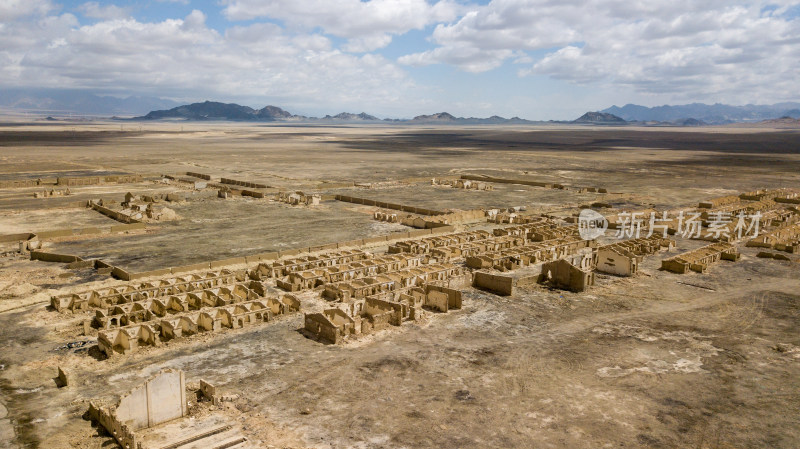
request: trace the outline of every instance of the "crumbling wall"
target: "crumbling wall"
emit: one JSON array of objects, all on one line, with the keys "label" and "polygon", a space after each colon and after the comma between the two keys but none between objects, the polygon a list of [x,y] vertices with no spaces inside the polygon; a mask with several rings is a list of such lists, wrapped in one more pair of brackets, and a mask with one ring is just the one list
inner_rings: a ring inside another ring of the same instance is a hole
[{"label": "crumbling wall", "polygon": [[128,215],[113,210],[93,202],[91,202],[91,208],[96,211],[97,211],[106,216],[122,223],[129,224],[136,223],[140,223],[140,220],[137,220]]},{"label": "crumbling wall", "polygon": [[90,417],[104,427],[107,431],[117,442],[123,449],[138,449],[139,445],[134,431],[127,425],[119,421],[108,408],[102,407],[90,401],[89,414]]},{"label": "crumbling wall", "polygon": [[76,236],[97,235],[111,233],[119,233],[137,230],[146,229],[146,223],[133,223],[131,224],[110,226],[101,228],[97,227],[92,227],[76,229],[62,229],[29,233],[10,234],[6,235],[0,235],[0,243],[4,243],[16,241],[31,241],[36,239],[41,240],[52,239],[64,237]]},{"label": "crumbling wall", "polygon": [[0,243],[3,243],[19,241],[27,241],[31,239],[36,236],[36,234],[30,233],[19,233],[17,234],[12,234],[0,235]]},{"label": "crumbling wall", "polygon": [[56,230],[37,232],[36,235],[39,239],[47,239],[65,237],[74,235],[74,231],[71,229],[60,229]]},{"label": "crumbling wall", "polygon": [[707,209],[714,208],[739,203],[741,199],[738,195],[730,195],[726,196],[723,196],[710,199],[699,203],[697,207]]},{"label": "crumbling wall", "polygon": [[267,188],[267,185],[253,182],[236,180],[227,178],[221,178],[220,182],[223,184],[233,185],[246,187],[253,188],[258,188],[263,189]]},{"label": "crumbling wall", "polygon": [[[513,179],[493,177],[484,175],[462,175],[461,179],[465,180],[478,181],[497,183],[523,185],[542,187],[556,189],[563,189],[568,188],[561,184],[529,180]],[[578,192],[603,193],[608,193],[607,188],[593,187],[580,187],[582,188],[577,188]]]},{"label": "crumbling wall", "polygon": [[0,188],[19,188],[36,187],[41,185],[50,184],[55,184],[56,182],[54,181],[46,183],[40,180],[34,179],[27,179],[23,180],[10,180],[0,181]]},{"label": "crumbling wall", "polygon": [[552,183],[543,182],[530,180],[526,180],[512,179],[492,177],[483,175],[462,175],[461,179],[467,180],[488,182],[509,184],[526,185],[530,186],[547,187],[552,187]]},{"label": "crumbling wall", "polygon": [[432,229],[447,226],[454,224],[478,221],[482,220],[486,214],[483,210],[478,209],[474,210],[470,210],[438,214],[425,217],[420,216],[410,215],[403,217],[397,217],[396,214],[388,214],[377,212],[374,215],[375,218],[383,221],[398,222],[404,225],[420,229]]},{"label": "crumbling wall", "polygon": [[265,194],[263,192],[248,190],[242,190],[241,193],[242,196],[257,198],[265,198]]},{"label": "crumbling wall", "polygon": [[461,309],[462,305],[462,291],[460,290],[437,285],[427,284],[425,287],[426,294],[430,296],[430,294],[435,292],[440,293],[445,295],[447,299],[447,309]]},{"label": "crumbling wall", "polygon": [[60,367],[58,367],[57,376],[59,387],[61,388],[69,386],[71,382],[70,380],[70,376]]},{"label": "crumbling wall", "polygon": [[48,262],[66,263],[79,262],[84,260],[78,256],[65,254],[61,254],[42,251],[31,251],[30,256],[30,260],[38,260]]},{"label": "crumbling wall", "polygon": [[105,406],[90,401],[89,415],[107,430],[124,449],[139,449],[135,434],[136,430],[147,428],[188,415],[186,396],[185,378],[183,371],[169,369],[163,371],[149,379],[144,383],[121,397],[117,405]]},{"label": "crumbling wall", "polygon": [[128,174],[124,175],[113,175],[97,176],[75,177],[58,177],[56,181],[56,185],[75,186],[79,186],[98,185],[104,183],[116,183],[120,184],[125,183],[136,183],[142,181],[142,176],[137,174]]},{"label": "crumbling wall", "polygon": [[355,197],[344,195],[336,195],[335,199],[339,201],[374,206],[386,209],[398,210],[423,215],[433,216],[438,215],[444,215],[445,212],[412,206],[396,204],[363,198]]},{"label": "crumbling wall", "polygon": [[574,292],[582,292],[588,289],[594,282],[594,272],[582,269],[574,265],[566,260],[560,259],[550,262],[545,262],[542,266],[542,272],[541,277],[543,282],[546,282],[557,288],[568,290]]},{"label": "crumbling wall", "polygon": [[366,298],[364,305],[364,313],[371,318],[375,318],[387,314],[388,324],[396,326],[400,326],[402,322],[402,307],[400,304],[375,298]]},{"label": "crumbling wall", "polygon": [[600,247],[597,253],[597,271],[620,276],[630,276],[637,272],[638,267],[638,263],[635,255],[612,248]]},{"label": "crumbling wall", "polygon": [[450,177],[452,178],[433,178],[431,181],[431,185],[438,186],[446,186],[468,190],[489,191],[493,190],[493,186],[489,183],[478,181],[474,182],[470,180]]},{"label": "crumbling wall", "polygon": [[481,271],[476,271],[473,275],[473,286],[480,289],[485,289],[504,296],[508,296],[513,294],[513,279],[511,276],[495,274]]},{"label": "crumbling wall", "polygon": [[192,172],[186,172],[185,175],[195,177],[201,179],[210,180],[212,179],[210,175],[200,173]]},{"label": "crumbling wall", "polygon": [[318,340],[336,344],[341,342],[342,335],[338,327],[322,313],[309,313],[305,315],[304,326],[305,330],[311,333]]},{"label": "crumbling wall", "polygon": [[441,312],[447,312],[449,309],[449,304],[448,297],[447,293],[442,292],[438,291],[430,291],[425,295],[424,305],[433,309],[437,310]]},{"label": "crumbling wall", "polygon": [[98,185],[102,182],[100,177],[58,177],[56,185],[77,186]]}]

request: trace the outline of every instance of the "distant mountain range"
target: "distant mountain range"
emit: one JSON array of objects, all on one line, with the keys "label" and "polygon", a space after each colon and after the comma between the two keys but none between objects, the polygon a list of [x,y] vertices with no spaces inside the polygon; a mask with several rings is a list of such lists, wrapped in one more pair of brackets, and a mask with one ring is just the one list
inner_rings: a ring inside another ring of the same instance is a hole
[{"label": "distant mountain range", "polygon": [[410,120],[390,120],[396,122],[401,122],[413,124],[452,124],[475,125],[510,124],[527,124],[542,123],[527,120],[517,117],[513,117],[509,119],[495,115],[488,118],[479,118],[471,117],[467,118],[461,117],[456,117],[446,112],[442,112],[428,115],[419,115]]},{"label": "distant mountain range", "polygon": [[664,122],[677,122],[683,120],[692,119],[709,124],[723,124],[739,122],[755,122],[787,116],[795,118],[800,117],[800,103],[792,102],[785,102],[772,105],[756,105],[734,106],[719,104],[709,105],[698,103],[684,105],[649,107],[630,104],[621,107],[613,106],[599,112],[612,114],[628,121],[649,122],[653,121]]},{"label": "distant mountain range", "polygon": [[333,116],[327,115],[321,118],[296,115],[275,106],[267,106],[259,110],[237,104],[206,101],[205,102],[179,106],[166,110],[154,110],[143,116],[136,117],[132,120],[160,120],[167,119],[190,120],[257,121],[269,122],[284,121],[333,123],[340,122],[433,125],[491,125],[559,123],[567,123],[593,125],[610,125],[641,124],[653,126],[698,126],[739,122],[754,122],[781,117],[800,117],[800,103],[786,103],[770,106],[735,106],[715,105],[711,106],[699,104],[680,106],[665,106],[650,108],[634,105],[627,105],[621,108],[615,106],[602,111],[588,112],[573,121],[531,121],[515,117],[509,119],[498,116],[492,116],[488,118],[458,117],[446,112],[417,116],[412,119],[381,119],[363,112],[358,114],[343,112]]},{"label": "distant mountain range", "polygon": [[509,119],[497,116],[493,116],[489,118],[471,118],[456,117],[446,112],[427,115],[421,115],[409,120],[393,119],[381,119],[363,112],[358,114],[343,112],[334,116],[329,115],[319,118],[292,114],[276,106],[267,106],[258,110],[237,104],[206,101],[207,102],[178,106],[168,110],[160,110],[152,111],[143,116],[133,118],[133,120],[156,120],[171,119],[194,120],[260,121],[268,122],[275,121],[332,122],[392,123],[425,124],[523,124],[538,123],[516,117]]},{"label": "distant mountain range", "polygon": [[11,88],[3,89],[0,95],[0,108],[63,119],[68,116],[72,119],[116,116],[133,117],[137,120],[189,120],[280,121],[324,123],[361,123],[455,125],[478,125],[568,123],[591,125],[623,125],[626,121],[636,125],[659,126],[701,126],[709,124],[752,123],[783,117],[800,118],[800,102],[788,102],[766,105],[733,106],[721,104],[708,105],[700,103],[651,107],[629,104],[621,107],[615,106],[599,111],[589,112],[573,121],[532,121],[514,117],[509,119],[495,115],[487,118],[457,117],[446,112],[417,116],[412,119],[380,119],[364,112],[358,113],[343,112],[335,115],[326,115],[320,118],[293,114],[279,107],[269,106],[259,109],[234,104],[208,101],[183,105],[168,99],[143,96],[121,97],[95,94],[90,92],[72,89],[52,89]]},{"label": "distant mountain range", "polygon": [[296,115],[275,106],[267,106],[259,110],[236,104],[207,101],[179,106],[166,110],[156,110],[132,120],[158,120],[165,119],[198,120],[257,121],[271,122],[276,121],[316,122],[329,123],[341,122],[448,125],[481,125],[563,123],[595,125],[612,125],[639,124],[655,126],[701,126],[711,124],[723,124],[739,122],[755,122],[782,117],[800,117],[800,103],[785,103],[769,106],[744,106],[708,105],[698,104],[679,106],[663,106],[651,108],[635,105],[627,105],[622,108],[615,106],[602,111],[588,112],[573,121],[544,122],[527,120],[515,117],[509,119],[498,116],[492,116],[488,118],[458,117],[446,112],[417,116],[412,119],[381,119],[363,112],[358,114],[343,112],[334,116],[328,115],[321,118]]},{"label": "distant mountain range", "polygon": [[152,111],[143,116],[133,118],[133,120],[157,120],[170,119],[193,120],[242,121],[258,121],[262,122],[285,121],[323,121],[327,122],[338,121],[357,121],[362,122],[381,121],[377,118],[365,113],[355,114],[343,112],[334,116],[327,115],[322,118],[308,117],[300,115],[295,115],[279,107],[268,105],[261,109],[257,109],[232,103],[206,101],[204,102],[178,106],[167,110],[158,110]]},{"label": "distant mountain range", "polygon": [[155,109],[171,108],[179,104],[173,101],[159,98],[143,96],[129,96],[124,98],[97,95],[83,91],[64,89],[36,89],[12,88],[2,90],[0,97],[0,107],[10,109],[44,115],[64,115],[73,114],[95,116],[126,115],[135,115],[144,114]]}]

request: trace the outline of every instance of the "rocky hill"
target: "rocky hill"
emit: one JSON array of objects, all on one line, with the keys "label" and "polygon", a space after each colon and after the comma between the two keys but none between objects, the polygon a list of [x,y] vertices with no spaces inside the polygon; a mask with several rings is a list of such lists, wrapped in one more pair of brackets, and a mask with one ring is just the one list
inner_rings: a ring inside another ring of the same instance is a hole
[{"label": "rocky hill", "polygon": [[583,115],[577,119],[572,122],[574,123],[597,124],[625,124],[627,121],[615,115],[609,113],[599,112],[588,112]]},{"label": "rocky hill", "polygon": [[278,107],[268,105],[261,109],[256,112],[256,116],[260,119],[271,120],[275,120],[288,119],[296,116]]},{"label": "rocky hill", "polygon": [[794,118],[789,116],[785,116],[775,119],[771,119],[762,121],[756,124],[759,127],[775,128],[784,129],[800,129],[800,119]]},{"label": "rocky hill", "polygon": [[446,112],[441,112],[428,115],[420,115],[415,117],[410,121],[415,122],[453,122],[458,121],[456,117]]},{"label": "rocky hill", "polygon": [[708,124],[704,122],[705,121],[694,119],[696,118],[688,118],[684,119],[681,119],[672,121],[671,123],[677,126],[704,126]]},{"label": "rocky hill", "polygon": [[151,111],[144,116],[134,118],[140,120],[178,119],[191,120],[217,120],[240,121],[267,121],[284,120],[293,117],[290,113],[278,107],[272,106],[267,106],[259,110],[237,104],[206,101],[202,103],[196,103],[180,106],[171,109]]},{"label": "rocky hill", "polygon": [[364,112],[357,114],[343,112],[333,116],[327,115],[321,119],[324,120],[349,121],[379,121],[380,119]]}]

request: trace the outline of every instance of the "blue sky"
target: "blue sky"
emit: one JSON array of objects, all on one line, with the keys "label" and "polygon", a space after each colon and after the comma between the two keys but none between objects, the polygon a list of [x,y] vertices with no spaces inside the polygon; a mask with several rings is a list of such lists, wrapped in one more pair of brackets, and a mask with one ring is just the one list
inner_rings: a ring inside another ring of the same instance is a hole
[{"label": "blue sky", "polygon": [[445,111],[461,116],[517,116],[530,119],[573,119],[586,111],[631,103],[649,106],[695,102],[739,104],[797,101],[800,63],[800,1],[570,0],[167,0],[105,1],[61,0],[0,0],[0,87],[53,87],[81,89],[111,95],[151,95],[187,102],[205,100],[233,101],[257,107],[272,103],[297,114],[318,115],[363,111],[382,117],[403,117]]}]

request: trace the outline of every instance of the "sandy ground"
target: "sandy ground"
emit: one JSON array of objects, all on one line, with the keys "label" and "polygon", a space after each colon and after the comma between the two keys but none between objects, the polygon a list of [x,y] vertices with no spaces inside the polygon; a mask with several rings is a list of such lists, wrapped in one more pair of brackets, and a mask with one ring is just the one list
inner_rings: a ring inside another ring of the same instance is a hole
[{"label": "sandy ground", "polygon": [[[755,258],[756,250],[742,247],[742,261],[717,263],[707,274],[677,275],[657,270],[665,254],[647,258],[637,277],[625,278],[598,275],[596,287],[580,295],[533,286],[507,298],[467,289],[463,310],[433,315],[421,323],[381,332],[344,346],[321,345],[301,335],[302,313],[252,328],[184,339],[110,360],[98,360],[96,350],[64,347],[68,343],[96,338],[82,335],[82,315],[61,315],[45,307],[50,294],[118,283],[91,270],[68,270],[63,266],[7,257],[0,262],[0,447],[96,448],[113,446],[109,437],[83,420],[90,399],[128,390],[162,368],[183,368],[190,383],[203,378],[239,394],[239,400],[216,412],[241,423],[244,435],[259,446],[332,448],[489,447],[592,448],[795,448],[800,446],[800,294],[800,263]],[[287,189],[311,190],[324,180],[381,181],[471,173],[560,181],[577,186],[602,186],[614,193],[604,197],[505,185],[494,192],[464,192],[420,184],[382,189],[348,189],[351,195],[451,208],[469,208],[486,204],[529,205],[573,209],[593,198],[615,201],[618,208],[691,206],[700,199],[767,186],[800,186],[800,132],[738,129],[490,128],[423,129],[366,127],[341,128],[253,126],[214,124],[145,124],[142,131],[119,131],[119,124],[0,129],[0,173],[14,173],[24,165],[30,173],[55,160],[51,168],[168,173],[188,170],[261,182]],[[361,208],[341,203],[326,204],[317,212],[268,203],[236,200],[187,202],[179,213],[185,219],[147,234],[51,243],[119,260],[159,260],[170,255],[188,260],[295,242],[307,247],[314,238],[382,232]],[[72,372],[75,384],[59,390],[53,381],[58,365]],[[321,309],[325,304],[312,293],[301,295],[306,312]],[[8,208],[9,212],[36,216],[36,204]],[[697,247],[701,242],[679,240],[678,252]]]},{"label": "sandy ground", "polygon": [[91,227],[106,227],[121,224],[90,209],[71,208],[59,210],[46,209],[27,211],[0,211],[0,233],[7,234],[48,231],[62,229],[77,229]]},{"label": "sandy ground", "polygon": [[351,211],[345,203],[333,201],[316,207],[294,207],[277,202],[242,197],[231,200],[224,200],[215,198],[169,205],[183,220],[151,225],[151,232],[132,236],[111,235],[98,239],[54,243],[51,247],[54,251],[80,255],[86,258],[98,258],[135,272],[263,253],[357,239],[403,231],[408,232],[408,228],[402,225],[378,222],[365,214]]}]

